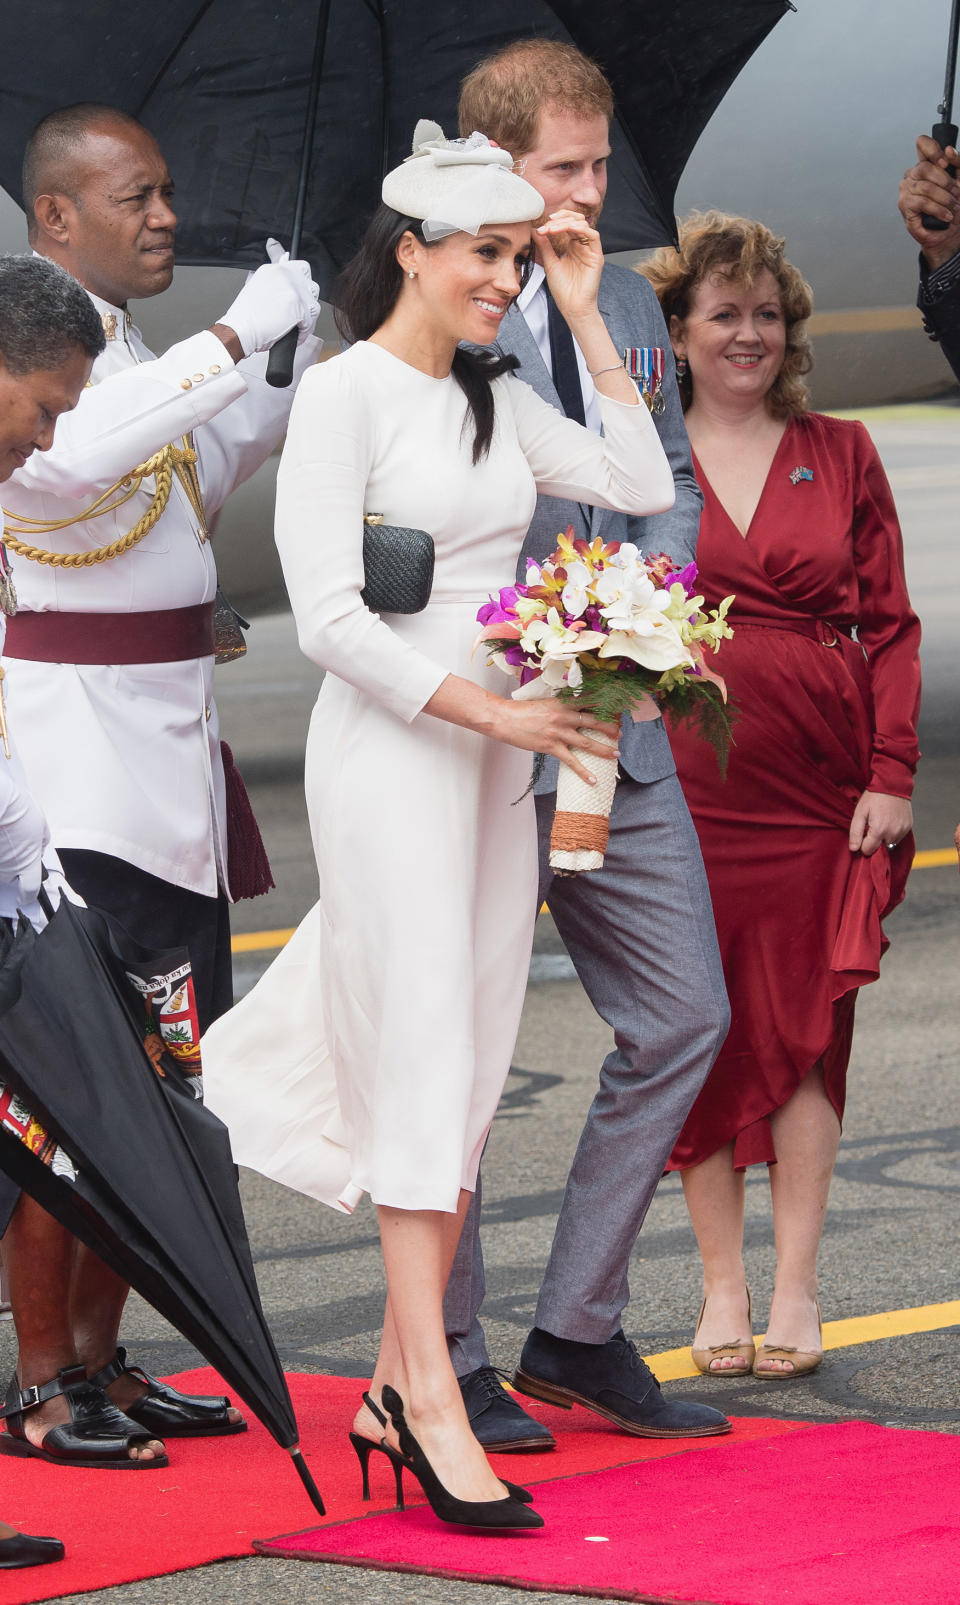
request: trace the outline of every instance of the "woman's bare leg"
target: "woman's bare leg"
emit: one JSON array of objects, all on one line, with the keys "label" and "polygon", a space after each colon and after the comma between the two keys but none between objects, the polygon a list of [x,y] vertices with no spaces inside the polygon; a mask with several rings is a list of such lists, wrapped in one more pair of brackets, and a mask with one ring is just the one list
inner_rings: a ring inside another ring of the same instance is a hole
[{"label": "woman's bare leg", "polygon": [[[697,1340],[698,1347],[732,1343],[748,1343],[751,1336],[742,1248],[743,1242],[745,1182],[743,1172],[734,1170],[732,1142],[698,1165],[681,1172],[685,1199],[703,1263],[703,1289],[706,1305]],[[748,1368],[734,1356],[719,1356],[711,1368],[720,1371],[744,1371]]]},{"label": "woman's bare leg", "polygon": [[[787,1103],[770,1117],[777,1159],[770,1172],[777,1264],[776,1277],[766,1341],[773,1346],[787,1344],[802,1350],[817,1351],[820,1347],[816,1302],[818,1286],[817,1261],[831,1181],[840,1138],[840,1124],[825,1092],[822,1070],[817,1066],[804,1080]],[[761,1368],[789,1374],[793,1368],[790,1361],[765,1361]]]},{"label": "woman's bare leg", "polygon": [[[449,1359],[442,1315],[442,1300],[470,1194],[461,1193],[456,1215],[432,1211],[407,1211],[378,1206],[378,1213],[388,1288],[383,1336],[371,1393],[378,1402],[385,1382],[394,1387],[404,1401],[406,1420],[445,1487],[458,1498],[481,1501],[505,1497],[506,1491],[493,1472],[470,1427],[455,1374]],[[383,1431],[363,1409],[355,1419],[355,1429],[365,1435],[381,1437]]]}]

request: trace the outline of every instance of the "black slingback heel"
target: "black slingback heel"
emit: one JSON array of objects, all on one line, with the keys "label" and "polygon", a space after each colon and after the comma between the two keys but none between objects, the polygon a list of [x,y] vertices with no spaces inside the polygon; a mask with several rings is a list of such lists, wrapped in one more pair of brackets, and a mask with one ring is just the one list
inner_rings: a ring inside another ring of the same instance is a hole
[{"label": "black slingback heel", "polygon": [[[397,1505],[400,1510],[404,1509],[402,1478],[403,1456],[384,1440],[378,1442],[351,1431],[348,1435],[359,1461],[362,1475],[362,1498],[366,1501],[370,1500],[368,1465],[371,1453],[378,1450],[387,1455],[394,1470],[396,1485]],[[523,1504],[532,1504],[533,1494],[527,1489],[504,1478],[500,1478],[510,1495]],[[364,1392],[361,1397],[370,1412],[381,1426],[386,1427],[387,1419],[368,1393]]]},{"label": "black slingback heel", "polygon": [[451,1524],[470,1526],[492,1530],[542,1528],[543,1520],[527,1502],[510,1493],[504,1498],[488,1501],[467,1501],[454,1497],[440,1482],[418,1441],[411,1432],[405,1420],[402,1400],[395,1390],[387,1385],[382,1390],[382,1400],[399,1438],[402,1468],[409,1470],[417,1479],[435,1515],[441,1520]]},{"label": "black slingback heel", "polygon": [[[400,1510],[404,1509],[402,1482],[403,1455],[384,1440],[376,1441],[351,1431],[348,1436],[359,1461],[362,1477],[362,1499],[370,1501],[369,1462],[371,1454],[376,1451],[383,1453],[389,1460],[394,1471],[397,1505]],[[381,1426],[386,1427],[386,1418],[366,1391],[362,1396],[363,1402]]]}]

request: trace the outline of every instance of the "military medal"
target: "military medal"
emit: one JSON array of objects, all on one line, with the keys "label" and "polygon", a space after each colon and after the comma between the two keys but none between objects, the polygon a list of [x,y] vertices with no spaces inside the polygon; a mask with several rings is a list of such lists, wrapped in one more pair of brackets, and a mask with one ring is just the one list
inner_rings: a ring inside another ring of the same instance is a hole
[{"label": "military medal", "polygon": [[663,393],[664,349],[657,347],[624,348],[624,366],[640,390],[643,398],[652,414],[659,417],[665,411],[666,401]]},{"label": "military medal", "polygon": [[8,617],[12,617],[17,611],[17,595],[12,576],[12,572],[8,554],[4,545],[0,542],[0,610]]}]

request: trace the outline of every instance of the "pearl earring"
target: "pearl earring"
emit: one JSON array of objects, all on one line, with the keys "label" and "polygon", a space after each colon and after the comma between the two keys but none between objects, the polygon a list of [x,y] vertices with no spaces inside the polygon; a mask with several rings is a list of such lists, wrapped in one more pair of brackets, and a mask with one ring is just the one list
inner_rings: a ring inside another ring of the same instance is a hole
[{"label": "pearl earring", "polygon": [[415,270],[409,270],[408,276],[410,280],[414,280],[416,276]]}]

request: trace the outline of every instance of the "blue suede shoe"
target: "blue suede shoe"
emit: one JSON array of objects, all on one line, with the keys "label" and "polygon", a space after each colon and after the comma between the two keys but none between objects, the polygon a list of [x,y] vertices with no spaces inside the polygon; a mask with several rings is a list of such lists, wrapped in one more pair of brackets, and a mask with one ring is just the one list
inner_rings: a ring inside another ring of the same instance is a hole
[{"label": "blue suede shoe", "polygon": [[575,1403],[596,1413],[630,1434],[654,1438],[682,1438],[724,1434],[731,1430],[731,1423],[722,1413],[710,1407],[687,1401],[665,1399],[653,1374],[621,1329],[605,1344],[588,1344],[559,1338],[535,1327],[526,1340],[512,1384],[521,1393],[568,1409]]},{"label": "blue suede shoe", "polygon": [[481,1366],[458,1380],[472,1431],[485,1450],[497,1452],[541,1452],[555,1448],[555,1440],[546,1426],[525,1412],[515,1398],[505,1391],[494,1366]]}]

